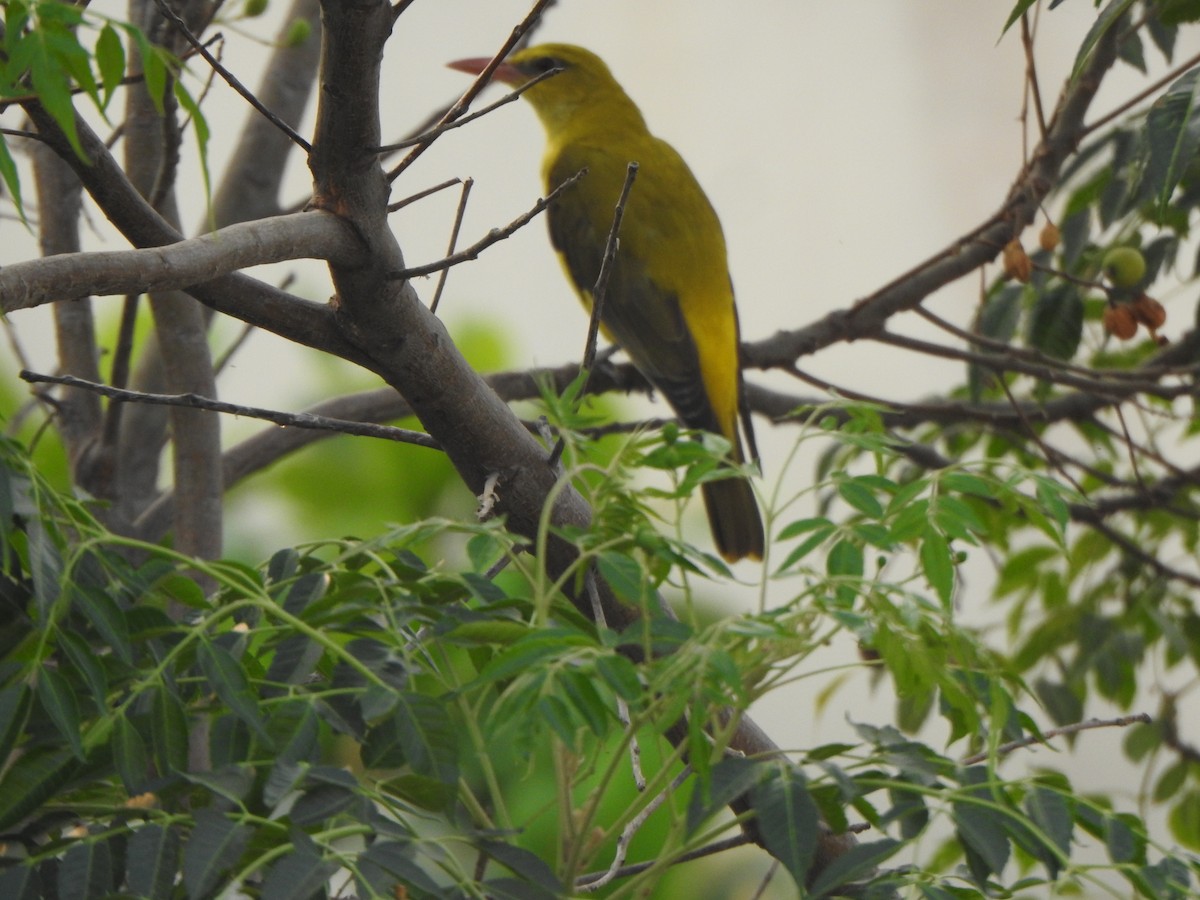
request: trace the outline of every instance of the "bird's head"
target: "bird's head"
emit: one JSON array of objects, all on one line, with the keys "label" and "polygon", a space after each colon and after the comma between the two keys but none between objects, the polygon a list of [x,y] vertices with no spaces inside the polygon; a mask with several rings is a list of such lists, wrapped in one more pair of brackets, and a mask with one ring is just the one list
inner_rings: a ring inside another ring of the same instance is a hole
[{"label": "bird's head", "polygon": [[[511,55],[493,71],[492,79],[518,87],[541,75],[554,72],[522,94],[534,107],[545,124],[553,132],[567,126],[582,111],[604,106],[627,107],[636,113],[636,108],[599,57],[584,48],[568,44],[544,44],[521,50]],[[485,58],[471,58],[448,63],[450,68],[477,75],[491,62]]]}]

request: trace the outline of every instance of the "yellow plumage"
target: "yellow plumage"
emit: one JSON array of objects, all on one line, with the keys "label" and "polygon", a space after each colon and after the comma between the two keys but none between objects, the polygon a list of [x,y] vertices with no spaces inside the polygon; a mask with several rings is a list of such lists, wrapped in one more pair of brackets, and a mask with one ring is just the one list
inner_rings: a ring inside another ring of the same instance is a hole
[{"label": "yellow plumage", "polygon": [[[517,86],[554,67],[563,70],[523,93],[543,122],[548,139],[542,170],[548,191],[586,167],[588,175],[561,195],[547,212],[551,239],[573,284],[589,306],[615,209],[631,161],[640,168],[623,217],[619,249],[605,296],[602,323],[606,332],[665,396],[685,425],[723,435],[733,445],[733,461],[745,460],[738,429],[743,393],[738,351],[739,329],[723,234],[717,215],[685,162],[671,146],[651,134],[639,110],[596,55],[573,45],[551,44],[529,48],[510,56],[492,77]],[[763,555],[763,528],[752,488],[743,477],[707,483],[702,489],[717,549],[729,560]],[[461,60],[451,67],[477,74],[487,60]]]}]

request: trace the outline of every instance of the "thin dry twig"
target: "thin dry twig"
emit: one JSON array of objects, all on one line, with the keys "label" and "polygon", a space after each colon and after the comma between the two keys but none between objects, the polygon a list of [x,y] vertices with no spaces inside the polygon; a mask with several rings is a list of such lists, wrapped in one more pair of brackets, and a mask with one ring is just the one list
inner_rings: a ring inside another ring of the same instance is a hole
[{"label": "thin dry twig", "polygon": [[[1149,724],[1153,721],[1149,714],[1140,713],[1132,715],[1103,720],[1091,719],[1048,730],[1038,735],[1032,735],[1003,744],[996,748],[997,758],[1005,756],[1017,750],[1036,745],[1044,744],[1052,738],[1076,734],[1086,730],[1117,727],[1121,728],[1136,724]],[[990,753],[984,752],[965,757],[960,761],[964,765],[973,765],[986,761]]]},{"label": "thin dry twig", "polygon": [[[639,169],[638,163],[630,161],[627,166],[626,178],[614,209],[613,219],[608,233],[600,270],[591,292],[591,310],[583,357],[580,366],[580,373],[583,377],[582,383],[576,395],[576,403],[584,396],[588,389],[595,363],[597,343],[602,319],[608,284],[619,246],[619,233],[628,199]],[[556,466],[565,448],[565,441],[560,437],[547,463],[552,467]]]},{"label": "thin dry twig", "polygon": [[[461,229],[466,207],[474,180],[468,177],[463,183],[462,189],[447,249],[447,257],[453,255]],[[446,268],[440,272],[430,307],[431,312],[436,313],[450,269]]]},{"label": "thin dry twig", "polygon": [[[744,834],[711,843],[681,855],[671,862],[678,864],[713,855],[754,843],[752,838]],[[657,859],[620,867],[614,872],[611,880],[635,875],[659,863]],[[604,872],[591,874],[583,876],[576,880],[576,890],[586,891],[594,881],[608,875],[608,869]]]},{"label": "thin dry twig", "polygon": [[693,772],[688,765],[672,780],[671,784],[656,796],[635,816],[626,824],[618,838],[612,862],[608,870],[596,876],[585,876],[577,881],[576,888],[586,893],[594,892],[607,885],[619,877],[632,840],[647,820],[683,783]]},{"label": "thin dry twig", "polygon": [[389,277],[396,280],[405,280],[435,273],[459,264],[476,259],[487,248],[508,238],[542,212],[565,190],[586,174],[587,170],[583,169],[557,187],[544,198],[540,198],[531,209],[521,215],[502,228],[494,228],[481,239],[468,247],[433,263],[404,269],[391,274]]},{"label": "thin dry twig", "polygon": [[1174,81],[1193,68],[1200,64],[1200,54],[1196,54],[1144,89],[1106,114],[1082,129],[1079,135],[1081,139],[1101,128]]},{"label": "thin dry twig", "polygon": [[247,88],[230,72],[225,68],[190,29],[181,17],[163,0],[153,0],[165,18],[172,22],[182,36],[226,82],[229,86],[290,139],[307,153],[311,151],[311,144],[303,138],[289,125],[264,106],[251,91]]},{"label": "thin dry twig", "polygon": [[[613,219],[607,238],[601,265],[596,281],[591,293],[592,309],[580,373],[589,374],[594,364],[598,337],[609,282],[619,247],[619,235],[628,199],[639,170],[638,163],[630,161],[628,165],[625,180],[614,210]],[[583,390],[586,391],[588,381],[584,381]]]},{"label": "thin dry twig", "polygon": [[395,212],[417,201],[453,186],[462,183],[462,179],[455,177],[413,194],[400,200],[388,205],[387,209],[389,213]]},{"label": "thin dry twig", "polygon": [[197,409],[264,420],[282,426],[330,431],[382,439],[440,450],[440,444],[427,434],[394,427],[329,418],[308,413],[289,413],[214,400],[194,394],[159,394],[120,389],[70,376],[56,376],[41,374],[24,369],[18,374],[21,379],[32,384],[41,383],[59,385],[89,390],[114,400]]},{"label": "thin dry twig", "polygon": [[387,182],[392,182],[410,166],[433,143],[437,136],[445,130],[444,126],[462,117],[475,97],[486,87],[494,70],[519,42],[526,32],[533,28],[543,12],[555,0],[536,0],[534,5],[519,24],[512,31],[500,50],[485,69],[479,75],[465,93],[443,114],[434,128],[414,146],[412,150],[400,163],[387,173]]},{"label": "thin dry twig", "polygon": [[1029,23],[1029,18],[1027,13],[1021,17],[1021,36],[1026,62],[1026,86],[1028,95],[1032,97],[1037,118],[1040,138],[1043,142],[1047,135],[1047,125],[1035,63],[1033,31]]},{"label": "thin dry twig", "polygon": [[438,124],[399,141],[379,146],[375,151],[382,155],[430,142],[447,132],[464,126],[516,100],[524,93],[538,83],[558,74],[563,69],[555,68],[539,74],[482,109],[451,121],[444,121],[446,110],[432,117]]}]

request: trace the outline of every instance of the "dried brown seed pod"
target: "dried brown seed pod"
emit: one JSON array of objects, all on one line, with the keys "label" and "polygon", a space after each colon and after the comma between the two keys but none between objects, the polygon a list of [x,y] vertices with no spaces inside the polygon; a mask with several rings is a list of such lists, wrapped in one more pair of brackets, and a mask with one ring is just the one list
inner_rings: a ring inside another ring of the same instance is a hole
[{"label": "dried brown seed pod", "polygon": [[1044,251],[1051,252],[1058,248],[1061,242],[1061,232],[1059,228],[1051,222],[1047,221],[1039,233],[1039,245]]},{"label": "dried brown seed pod", "polygon": [[1159,328],[1166,322],[1166,311],[1161,303],[1145,294],[1141,294],[1129,305],[1136,320],[1153,331]]},{"label": "dried brown seed pod", "polygon": [[1136,334],[1138,326],[1138,322],[1128,304],[1111,305],[1106,308],[1103,315],[1103,326],[1108,333],[1121,340],[1128,340]]},{"label": "dried brown seed pod", "polygon": [[1014,238],[1003,248],[1003,256],[1004,272],[1007,277],[1012,278],[1022,283],[1027,283],[1031,277],[1032,269],[1032,263],[1019,239]]}]

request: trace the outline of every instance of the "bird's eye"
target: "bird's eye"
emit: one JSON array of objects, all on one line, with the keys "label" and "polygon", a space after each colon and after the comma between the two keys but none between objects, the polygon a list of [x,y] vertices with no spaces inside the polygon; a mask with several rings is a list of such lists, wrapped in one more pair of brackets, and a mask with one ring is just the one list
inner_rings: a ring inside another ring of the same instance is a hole
[{"label": "bird's eye", "polygon": [[536,58],[530,61],[529,66],[533,74],[542,74],[558,68],[563,68],[564,64],[559,60],[553,57],[547,56]]}]

